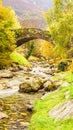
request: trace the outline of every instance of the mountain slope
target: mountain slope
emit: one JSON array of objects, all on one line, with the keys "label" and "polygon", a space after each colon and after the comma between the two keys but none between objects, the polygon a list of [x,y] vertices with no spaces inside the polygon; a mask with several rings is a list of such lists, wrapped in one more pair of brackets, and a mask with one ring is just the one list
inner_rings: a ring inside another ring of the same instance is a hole
[{"label": "mountain slope", "polygon": [[[52,3],[51,0],[46,0],[48,1],[42,0],[20,0],[22,1],[18,0],[4,0],[3,5],[8,6],[12,6],[18,16],[19,20],[23,23],[25,22],[23,21],[29,21],[27,20],[31,21],[26,24],[30,23],[31,26],[31,22],[33,19],[35,25],[36,23],[37,22],[37,26],[39,27],[40,25],[42,28],[43,24],[45,27],[45,21],[44,20],[41,12],[44,11],[48,10],[48,7],[52,7]],[[40,21],[38,22],[36,21]]]},{"label": "mountain slope", "polygon": [[[21,16],[22,15],[23,17],[24,13],[27,17],[27,13],[37,14],[37,15],[41,14],[41,11],[45,11],[48,10],[48,7],[52,7],[52,3],[51,0],[50,1],[48,0],[47,1],[41,0],[28,0],[30,1],[26,0],[20,0],[22,1],[18,0],[4,0],[4,3],[2,3],[6,6],[12,6],[18,15]],[[34,16],[33,14],[32,16]]]},{"label": "mountain slope", "polygon": [[[33,3],[31,4],[35,6],[39,8],[38,9],[42,11],[42,10],[47,11],[49,9],[47,8],[52,8],[53,7],[52,0],[45,0],[47,1],[43,0],[29,0],[28,4],[29,3]],[[22,1],[26,1],[28,0],[24,0]]]}]

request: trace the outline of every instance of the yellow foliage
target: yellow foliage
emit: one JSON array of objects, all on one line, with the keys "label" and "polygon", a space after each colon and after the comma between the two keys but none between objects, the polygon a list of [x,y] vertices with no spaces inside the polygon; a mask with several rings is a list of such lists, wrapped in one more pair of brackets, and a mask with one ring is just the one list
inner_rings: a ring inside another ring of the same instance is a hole
[{"label": "yellow foliage", "polygon": [[2,2],[0,0],[0,68],[5,68],[7,65],[8,67],[11,62],[11,60],[9,56],[11,52],[15,49],[16,45],[15,43],[15,39],[16,35],[14,30],[13,32],[12,30],[20,28],[20,25],[16,17],[14,10],[10,7],[6,7],[2,6]]},{"label": "yellow foliage", "polygon": [[21,28],[20,24],[19,23],[16,15],[14,11],[11,7],[6,7],[2,6],[2,2],[0,2],[0,29],[4,29],[2,28],[7,29],[8,28],[13,29],[17,29]]},{"label": "yellow foliage", "polygon": [[69,66],[68,69],[69,70],[72,72],[73,72],[73,59],[71,60],[72,62]]},{"label": "yellow foliage", "polygon": [[41,44],[42,40],[41,39],[37,39],[36,41],[35,39],[34,45],[33,54],[34,56],[38,56],[39,57],[41,52],[40,51]]},{"label": "yellow foliage", "polygon": [[29,59],[29,61],[38,61],[39,59],[39,58],[34,56],[30,56]]},{"label": "yellow foliage", "polygon": [[54,47],[50,42],[44,41],[41,43],[41,49],[40,49],[41,51],[41,55],[47,59],[53,55]]}]

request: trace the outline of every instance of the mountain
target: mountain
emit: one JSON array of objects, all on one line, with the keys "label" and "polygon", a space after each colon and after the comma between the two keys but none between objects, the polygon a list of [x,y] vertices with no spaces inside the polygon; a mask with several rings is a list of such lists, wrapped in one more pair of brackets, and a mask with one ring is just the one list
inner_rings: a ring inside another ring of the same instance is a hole
[{"label": "mountain", "polygon": [[49,9],[47,8],[52,8],[53,7],[52,0],[32,0],[26,1],[28,0],[22,0],[27,3],[32,3],[32,5],[36,6],[36,7],[42,11],[42,10],[47,11]]},{"label": "mountain", "polygon": [[[12,6],[18,16],[19,19],[21,23],[24,23],[26,21],[34,21],[34,25],[36,21],[40,21],[36,23],[41,25],[39,26],[41,26],[42,23],[45,27],[46,24],[44,20],[41,12],[43,11],[47,11],[49,9],[47,8],[52,8],[52,4],[51,0],[45,0],[47,1],[43,0],[4,0],[3,5],[8,6]],[[32,22],[27,22],[30,23]]]}]

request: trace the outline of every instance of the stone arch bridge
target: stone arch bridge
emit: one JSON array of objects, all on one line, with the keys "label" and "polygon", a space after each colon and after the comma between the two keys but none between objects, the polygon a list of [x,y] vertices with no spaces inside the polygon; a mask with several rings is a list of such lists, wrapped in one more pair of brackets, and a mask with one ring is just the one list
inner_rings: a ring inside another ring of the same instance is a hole
[{"label": "stone arch bridge", "polygon": [[53,43],[51,38],[51,34],[50,36],[49,31],[45,31],[40,29],[34,28],[26,28],[22,29],[19,29],[17,30],[21,32],[21,34],[17,39],[16,43],[17,47],[18,47],[27,42],[31,40],[38,39],[42,39],[50,42]]}]

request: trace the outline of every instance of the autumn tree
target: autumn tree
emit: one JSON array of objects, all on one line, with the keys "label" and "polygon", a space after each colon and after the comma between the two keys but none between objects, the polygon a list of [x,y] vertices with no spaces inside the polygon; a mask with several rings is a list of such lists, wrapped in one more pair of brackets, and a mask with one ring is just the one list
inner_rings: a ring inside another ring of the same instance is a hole
[{"label": "autumn tree", "polygon": [[50,59],[51,58],[53,54],[54,48],[53,44],[51,44],[51,43],[44,40],[42,40],[41,47],[40,46],[41,56],[42,56],[46,59]]},{"label": "autumn tree", "polygon": [[9,58],[10,53],[14,50],[16,46],[15,45],[15,32],[13,31],[12,30],[20,28],[20,25],[16,17],[15,13],[12,8],[8,7],[6,7],[2,6],[2,2],[0,2],[0,68],[2,68],[8,65],[9,65],[10,61],[10,56]]},{"label": "autumn tree", "polygon": [[66,57],[68,56],[72,49],[73,52],[73,40],[72,42],[73,36],[73,0],[54,0],[54,8],[49,11],[45,13],[44,12],[48,25],[48,29],[52,37],[53,41],[55,45],[55,52],[56,56],[60,56],[61,58]]}]

